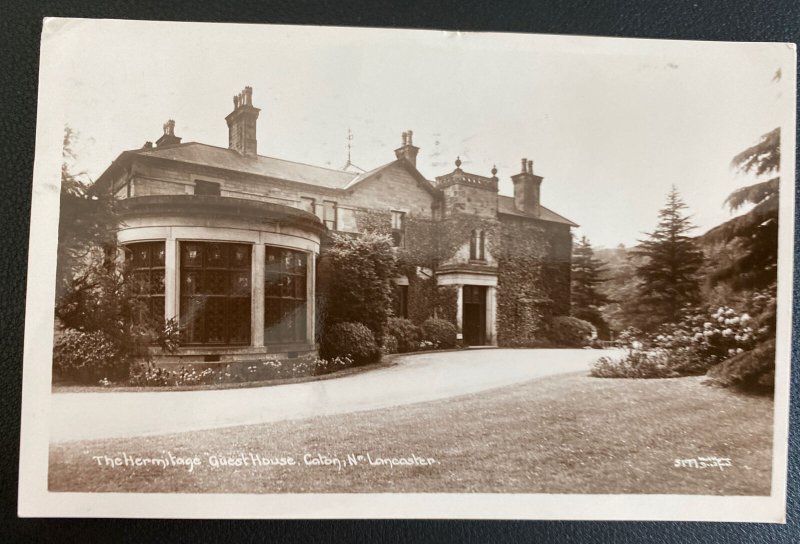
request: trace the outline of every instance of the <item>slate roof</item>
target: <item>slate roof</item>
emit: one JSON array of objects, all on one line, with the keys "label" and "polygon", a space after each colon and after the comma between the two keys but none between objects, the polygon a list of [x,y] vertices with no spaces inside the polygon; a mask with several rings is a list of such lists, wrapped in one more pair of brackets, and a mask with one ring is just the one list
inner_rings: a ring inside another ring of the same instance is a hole
[{"label": "slate roof", "polygon": [[[530,218],[530,216],[519,211],[514,205],[514,198],[509,196],[499,195],[498,198],[498,213]],[[578,227],[579,225],[545,207],[540,205],[541,212],[538,219],[546,221],[570,225],[572,227]]]},{"label": "slate roof", "polygon": [[[228,149],[195,142],[190,142],[171,146],[131,150],[122,154],[157,158],[198,165],[231,170],[288,181],[302,183],[330,189],[348,190],[364,180],[369,178],[399,161],[393,161],[363,173],[332,169],[264,156],[246,156]],[[513,197],[498,195],[498,213],[529,218],[531,217],[515,209]],[[578,227],[575,223],[541,205],[541,215],[536,219]],[[435,191],[435,187],[414,169],[415,176],[428,190]]]},{"label": "slate roof", "polygon": [[183,144],[161,148],[143,149],[131,152],[139,156],[154,157],[192,164],[232,170],[278,179],[304,183],[334,189],[343,189],[360,174],[262,156],[249,157],[228,149],[195,142]]}]

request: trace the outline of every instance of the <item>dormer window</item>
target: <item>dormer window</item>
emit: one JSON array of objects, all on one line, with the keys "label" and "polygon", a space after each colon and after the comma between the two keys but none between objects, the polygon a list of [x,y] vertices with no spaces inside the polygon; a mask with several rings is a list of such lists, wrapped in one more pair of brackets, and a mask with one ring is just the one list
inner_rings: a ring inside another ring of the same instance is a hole
[{"label": "dormer window", "polygon": [[392,211],[391,214],[392,242],[394,247],[405,247],[405,212],[396,211]]},{"label": "dormer window", "polygon": [[470,260],[485,261],[485,232],[481,229],[474,229],[471,234],[470,245]]},{"label": "dormer window", "polygon": [[220,183],[200,180],[196,180],[195,185],[194,194],[204,196],[220,196],[221,192],[221,187]]}]

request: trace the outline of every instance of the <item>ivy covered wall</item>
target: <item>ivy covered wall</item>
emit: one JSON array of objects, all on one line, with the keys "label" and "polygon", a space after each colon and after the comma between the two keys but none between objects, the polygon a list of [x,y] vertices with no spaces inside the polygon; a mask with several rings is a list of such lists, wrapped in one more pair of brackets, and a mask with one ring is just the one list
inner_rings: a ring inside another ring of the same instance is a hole
[{"label": "ivy covered wall", "polygon": [[[418,324],[431,317],[438,317],[456,323],[458,293],[456,286],[437,286],[435,271],[453,267],[496,271],[498,279],[497,298],[497,341],[500,346],[516,347],[541,345],[544,341],[548,319],[556,315],[568,315],[570,304],[570,282],[571,234],[568,226],[506,215],[490,217],[453,213],[438,221],[411,216],[406,217],[405,246],[396,250],[400,273],[408,279],[408,318]],[[391,234],[391,215],[389,211],[361,210],[355,213],[359,231],[370,231]],[[485,262],[469,261],[470,234],[475,229],[483,230],[486,242]]]}]

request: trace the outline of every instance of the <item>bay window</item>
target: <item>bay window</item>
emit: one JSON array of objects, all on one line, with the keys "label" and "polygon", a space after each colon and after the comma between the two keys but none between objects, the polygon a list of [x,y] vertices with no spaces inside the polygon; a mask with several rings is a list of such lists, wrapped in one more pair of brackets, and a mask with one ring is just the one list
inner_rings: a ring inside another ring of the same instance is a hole
[{"label": "bay window", "polygon": [[250,343],[251,304],[251,245],[245,244],[185,241],[180,243],[180,305],[181,321],[184,326],[184,340],[185,344],[241,345]]},{"label": "bay window", "polygon": [[283,248],[267,246],[265,250],[265,299],[264,338],[266,343],[283,343],[304,342],[306,338],[307,308],[307,276],[308,272],[307,253]]}]

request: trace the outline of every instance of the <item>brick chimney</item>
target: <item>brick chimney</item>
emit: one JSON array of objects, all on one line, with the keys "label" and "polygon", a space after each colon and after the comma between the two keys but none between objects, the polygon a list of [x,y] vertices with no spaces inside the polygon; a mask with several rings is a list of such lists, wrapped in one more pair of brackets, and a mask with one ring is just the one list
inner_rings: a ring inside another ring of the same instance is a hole
[{"label": "brick chimney", "polygon": [[225,118],[229,129],[229,148],[247,156],[257,156],[256,124],[260,110],[252,105],[252,87],[246,86],[242,92],[233,97],[234,110]]},{"label": "brick chimney", "polygon": [[161,147],[180,144],[182,138],[175,135],[175,121],[170,118],[163,126],[163,133],[161,137],[156,141],[156,146]]},{"label": "brick chimney", "polygon": [[395,150],[396,159],[405,159],[409,162],[416,168],[416,160],[419,149],[413,145],[413,131],[409,130],[402,133],[402,146]]},{"label": "brick chimney", "polygon": [[540,216],[540,187],[543,177],[533,174],[533,160],[521,159],[521,172],[511,177],[514,188],[514,203],[517,210],[528,215],[536,216]]}]

